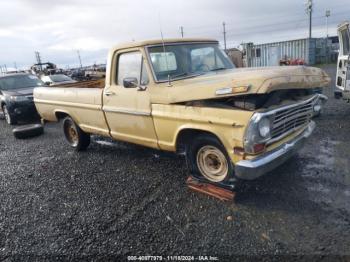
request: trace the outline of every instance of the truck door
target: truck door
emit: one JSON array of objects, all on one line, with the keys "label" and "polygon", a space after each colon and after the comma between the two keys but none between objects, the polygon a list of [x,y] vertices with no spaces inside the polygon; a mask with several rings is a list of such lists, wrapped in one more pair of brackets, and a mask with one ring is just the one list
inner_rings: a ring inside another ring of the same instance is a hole
[{"label": "truck door", "polygon": [[158,147],[156,134],[151,114],[151,109],[149,89],[140,87],[146,87],[149,81],[149,77],[146,66],[141,50],[137,49],[129,49],[128,51],[118,52],[114,55],[110,69],[111,71],[111,85],[105,88],[103,96],[103,108],[110,131],[111,136],[116,139],[130,142],[156,148]]},{"label": "truck door", "polygon": [[349,62],[350,54],[350,40],[349,23],[344,23],[338,27],[339,47],[339,52],[337,66],[337,71],[336,86],[338,90],[335,90],[336,93],[340,91],[345,99],[350,99],[350,60]]}]

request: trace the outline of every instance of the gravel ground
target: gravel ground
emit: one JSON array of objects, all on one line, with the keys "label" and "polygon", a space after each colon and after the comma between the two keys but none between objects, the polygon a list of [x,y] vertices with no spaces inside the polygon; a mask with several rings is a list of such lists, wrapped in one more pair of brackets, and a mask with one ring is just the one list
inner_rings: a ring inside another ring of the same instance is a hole
[{"label": "gravel ground", "polygon": [[[182,157],[123,143],[117,143],[97,137],[86,152],[75,153],[67,146],[59,124],[48,124],[42,136],[26,140],[16,140],[11,133],[11,128],[0,120],[0,197],[1,201],[0,220],[0,260],[25,260],[98,259],[102,260],[115,258],[124,259],[129,255],[205,255],[218,256],[223,259],[261,256],[279,255],[289,259],[288,255],[325,256],[331,260],[341,259],[344,255],[350,256],[350,114],[350,104],[334,99],[330,88],[324,92],[330,97],[323,115],[317,119],[317,130],[302,151],[288,162],[268,175],[252,182],[247,183],[238,191],[235,203],[224,203],[210,197],[189,191],[184,184],[188,174]],[[325,68],[334,78],[335,66],[329,66]]]}]

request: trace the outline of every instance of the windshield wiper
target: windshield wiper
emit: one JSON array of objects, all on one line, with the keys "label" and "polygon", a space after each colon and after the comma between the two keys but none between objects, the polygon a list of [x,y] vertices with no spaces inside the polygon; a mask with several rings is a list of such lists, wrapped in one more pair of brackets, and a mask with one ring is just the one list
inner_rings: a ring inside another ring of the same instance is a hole
[{"label": "windshield wiper", "polygon": [[189,74],[188,72],[184,72],[176,75],[171,75],[171,77],[170,75],[171,79],[175,79],[179,77],[187,76],[189,77],[193,77],[201,75],[201,73],[197,73]]},{"label": "windshield wiper", "polygon": [[183,76],[187,76],[188,74],[188,72],[184,72],[176,75],[170,75],[171,79],[173,79]]},{"label": "windshield wiper", "polygon": [[219,68],[215,68],[209,71],[216,71],[228,69],[225,67],[217,67]]}]

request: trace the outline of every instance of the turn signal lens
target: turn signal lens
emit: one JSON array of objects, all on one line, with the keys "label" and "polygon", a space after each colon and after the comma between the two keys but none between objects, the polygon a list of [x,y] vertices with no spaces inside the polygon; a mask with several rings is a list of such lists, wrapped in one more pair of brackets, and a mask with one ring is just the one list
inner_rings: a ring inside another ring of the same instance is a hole
[{"label": "turn signal lens", "polygon": [[244,148],[240,147],[234,147],[234,154],[238,155],[243,156],[245,152],[244,153]]},{"label": "turn signal lens", "polygon": [[265,150],[266,146],[263,142],[262,144],[255,144],[253,148],[254,148],[254,153],[257,153],[255,154],[263,152]]}]

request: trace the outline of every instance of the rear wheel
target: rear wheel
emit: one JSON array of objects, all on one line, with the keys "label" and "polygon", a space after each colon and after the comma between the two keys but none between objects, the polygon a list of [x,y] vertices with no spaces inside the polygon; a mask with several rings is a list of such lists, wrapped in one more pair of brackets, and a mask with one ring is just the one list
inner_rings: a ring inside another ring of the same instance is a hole
[{"label": "rear wheel", "polygon": [[226,150],[219,140],[215,137],[211,135],[203,134],[205,135],[200,135],[194,140],[192,144],[187,146],[187,151],[186,153],[193,176],[201,180],[208,181],[212,183],[219,184],[224,186],[228,186],[232,188],[235,184],[236,180],[233,173],[233,165],[230,159],[227,154]]},{"label": "rear wheel", "polygon": [[17,118],[16,120],[15,116],[11,115],[6,105],[2,105],[4,106],[2,108],[5,119],[8,124],[13,125],[17,123]]},{"label": "rear wheel", "polygon": [[81,130],[79,126],[75,123],[71,117],[66,117],[63,121],[63,128],[64,134],[68,142],[76,151],[80,151],[84,150],[89,146],[90,142],[90,135]]}]

